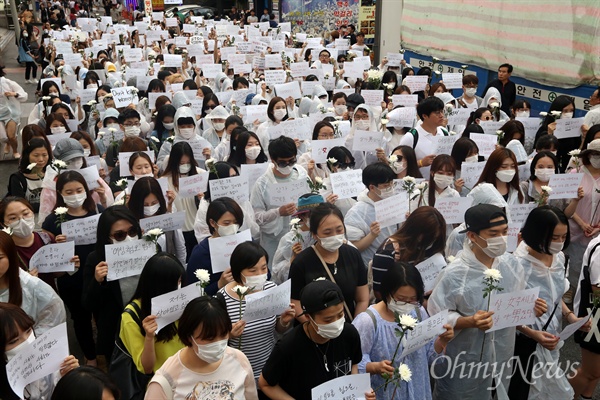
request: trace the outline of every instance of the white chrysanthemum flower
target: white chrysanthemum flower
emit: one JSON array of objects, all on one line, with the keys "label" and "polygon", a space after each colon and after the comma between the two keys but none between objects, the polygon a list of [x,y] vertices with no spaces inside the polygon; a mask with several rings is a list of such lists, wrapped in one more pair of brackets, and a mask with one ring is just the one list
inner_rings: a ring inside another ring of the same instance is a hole
[{"label": "white chrysanthemum flower", "polygon": [[121,188],[125,187],[129,184],[128,183],[126,178],[123,178],[119,180],[114,184],[117,186]]},{"label": "white chrysanthemum flower", "polygon": [[155,142],[158,143],[161,141],[156,137],[152,136],[151,135],[150,139]]},{"label": "white chrysanthemum flower", "polygon": [[557,117],[555,116],[560,116],[561,114],[561,112],[559,111],[551,111],[551,115]]},{"label": "white chrysanthemum flower", "polygon": [[398,161],[398,159],[397,155],[391,155],[389,158],[389,162],[392,163],[394,163]]},{"label": "white chrysanthemum flower", "polygon": [[320,177],[315,177],[315,179],[316,183],[321,184],[323,183],[323,179]]},{"label": "white chrysanthemum flower", "polygon": [[339,161],[335,158],[333,157],[329,157],[327,161],[332,164],[335,164]]},{"label": "white chrysanthemum flower", "polygon": [[407,364],[402,363],[399,367],[398,369],[398,373],[400,377],[400,379],[406,382],[410,382],[412,375],[412,373],[410,369]]},{"label": "white chrysanthemum flower", "polygon": [[208,283],[210,280],[210,273],[205,269],[196,269],[194,273],[196,277],[199,281],[201,284]]},{"label": "white chrysanthemum flower", "polygon": [[581,150],[579,149],[575,149],[571,151],[567,154],[569,155],[572,156],[578,156],[581,152]]},{"label": "white chrysanthemum flower", "polygon": [[485,279],[490,280],[492,280],[498,282],[502,277],[500,271],[494,268],[490,268],[484,271],[484,275]]},{"label": "white chrysanthemum flower", "polygon": [[249,288],[245,286],[237,285],[235,286],[234,286],[232,290],[236,293],[241,296],[245,295],[249,290]]},{"label": "white chrysanthemum flower", "polygon": [[216,161],[214,158],[209,158],[211,159],[207,159],[205,162],[206,167],[209,167],[213,165]]},{"label": "white chrysanthemum flower", "polygon": [[160,228],[155,228],[148,231],[147,234],[153,236],[159,236],[163,234],[163,230]]},{"label": "white chrysanthemum flower", "polygon": [[13,233],[13,232],[12,228],[8,227],[6,227],[2,229],[2,232],[7,233],[5,234],[12,235]]},{"label": "white chrysanthemum flower", "polygon": [[543,117],[547,116],[549,114],[546,112],[540,112],[539,115]]},{"label": "white chrysanthemum flower", "polygon": [[43,96],[42,99],[43,101],[47,101],[51,99],[51,97],[49,96]]},{"label": "white chrysanthemum flower", "polygon": [[389,119],[382,118],[381,120],[381,124],[383,125],[387,125],[389,123]]},{"label": "white chrysanthemum flower", "polygon": [[406,182],[412,182],[412,183],[416,182],[415,178],[410,176],[406,176],[402,179]]},{"label": "white chrysanthemum flower", "polygon": [[541,190],[544,192],[548,193],[548,194],[552,192],[552,188],[549,186],[541,186]]},{"label": "white chrysanthemum flower", "polygon": [[456,257],[451,255],[447,257],[447,262],[448,264],[453,262],[456,258]]},{"label": "white chrysanthemum flower", "polygon": [[415,188],[418,190],[425,190],[427,187],[427,182],[421,182],[417,184],[416,184]]},{"label": "white chrysanthemum flower", "polygon": [[53,165],[58,168],[67,168],[67,164],[64,161],[57,159],[53,161]]},{"label": "white chrysanthemum flower", "polygon": [[418,320],[410,315],[406,314],[404,314],[399,317],[399,323],[403,329],[410,329],[415,327],[418,322]]},{"label": "white chrysanthemum flower", "polygon": [[90,100],[87,104],[90,106],[97,104],[96,100]]},{"label": "white chrysanthemum flower", "polygon": [[63,215],[67,213],[68,212],[68,208],[66,207],[57,207],[55,210],[55,215]]},{"label": "white chrysanthemum flower", "polygon": [[37,166],[37,163],[31,163],[27,166],[27,170],[31,170],[30,171]]},{"label": "white chrysanthemum flower", "polygon": [[118,200],[113,203],[113,207],[115,205],[124,205],[125,203],[123,198],[119,200]]},{"label": "white chrysanthemum flower", "polygon": [[301,222],[301,219],[299,218],[294,218],[290,220],[290,225],[292,225],[292,226],[297,224]]}]

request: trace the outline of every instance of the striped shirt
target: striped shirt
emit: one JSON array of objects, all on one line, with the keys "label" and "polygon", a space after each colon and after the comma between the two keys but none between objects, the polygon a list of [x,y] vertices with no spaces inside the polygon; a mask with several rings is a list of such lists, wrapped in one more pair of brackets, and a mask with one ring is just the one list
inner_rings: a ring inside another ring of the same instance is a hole
[{"label": "striped shirt", "polygon": [[[241,350],[246,356],[250,362],[255,378],[259,377],[264,366],[271,353],[276,342],[275,334],[276,320],[276,315],[268,318],[247,322],[241,337]],[[240,300],[231,296],[226,290],[226,286],[218,290],[224,297],[232,324],[240,321]],[[233,338],[229,340],[229,346],[239,349],[240,342],[240,338]],[[274,282],[267,281],[262,290],[266,290],[277,286]],[[244,315],[246,303],[244,299],[241,306],[241,314]]]}]

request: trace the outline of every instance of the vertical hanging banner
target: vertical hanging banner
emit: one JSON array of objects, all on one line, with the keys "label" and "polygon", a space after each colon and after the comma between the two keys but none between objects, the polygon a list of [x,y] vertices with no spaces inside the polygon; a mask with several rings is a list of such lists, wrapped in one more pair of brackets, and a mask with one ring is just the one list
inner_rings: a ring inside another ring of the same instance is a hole
[{"label": "vertical hanging banner", "polygon": [[357,27],[357,31],[364,33],[366,39],[374,39],[375,33],[375,16],[376,8],[374,0],[361,0],[361,4],[359,14],[359,27]]}]

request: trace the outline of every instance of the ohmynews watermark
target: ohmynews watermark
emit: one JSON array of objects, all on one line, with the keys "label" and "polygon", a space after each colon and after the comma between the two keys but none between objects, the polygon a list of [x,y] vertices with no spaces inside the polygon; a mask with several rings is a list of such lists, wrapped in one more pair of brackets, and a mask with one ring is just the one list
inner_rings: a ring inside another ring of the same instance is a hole
[{"label": "ohmynews watermark", "polygon": [[[538,360],[535,352],[529,356],[526,365],[523,365],[519,357],[514,356],[505,362],[501,363],[495,362],[467,362],[461,360],[461,356],[465,355],[467,351],[461,351],[454,359],[446,355],[441,356],[435,359],[430,368],[430,374],[435,379],[478,379],[485,380],[492,377],[492,385],[487,388],[489,390],[495,390],[503,379],[508,380],[519,373],[524,382],[530,385],[534,385],[538,379],[544,378],[549,379],[561,379],[566,376],[568,380],[574,377],[581,362],[572,362],[568,360],[564,363],[564,369],[558,361],[553,362],[549,362]],[[527,370],[531,366],[531,375],[527,377]]]}]

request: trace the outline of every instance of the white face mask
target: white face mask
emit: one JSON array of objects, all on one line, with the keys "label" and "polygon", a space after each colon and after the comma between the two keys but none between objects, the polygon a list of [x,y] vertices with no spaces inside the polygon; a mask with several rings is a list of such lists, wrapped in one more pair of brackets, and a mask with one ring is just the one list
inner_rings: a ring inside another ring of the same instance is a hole
[{"label": "white face mask", "polygon": [[477,154],[472,156],[466,157],[464,162],[469,163],[474,163],[478,162],[478,156]]},{"label": "white face mask", "polygon": [[283,168],[276,165],[275,167],[279,173],[285,176],[287,176],[291,174],[293,170],[294,166],[293,165],[289,165]]},{"label": "white face mask", "polygon": [[22,218],[8,225],[13,230],[13,235],[22,238],[28,238],[32,233],[35,226],[35,217],[31,217],[27,218]]},{"label": "white face mask", "polygon": [[221,130],[225,129],[225,123],[213,123],[213,126],[216,131],[223,131]]},{"label": "white face mask", "polygon": [[217,231],[220,237],[235,235],[238,231],[239,229],[239,225],[237,224],[232,224],[225,226],[217,225]]},{"label": "white face mask", "polygon": [[551,242],[548,248],[548,252],[552,255],[559,254],[557,253],[561,252],[564,246],[564,242]]},{"label": "white face mask", "polygon": [[555,170],[551,168],[538,168],[540,169],[535,169],[535,176],[542,182],[549,182],[551,176],[555,174]]},{"label": "white face mask", "polygon": [[445,189],[452,184],[454,180],[452,176],[450,176],[439,174],[434,174],[434,181],[437,187],[441,189]]},{"label": "white face mask", "polygon": [[245,151],[246,158],[250,159],[251,160],[255,160],[258,156],[260,154],[261,148],[260,146],[251,146],[253,147],[246,148]]},{"label": "white face mask", "polygon": [[22,350],[35,341],[35,335],[33,331],[33,329],[31,333],[26,340],[13,348],[4,352],[6,356],[8,362],[9,361],[14,357]]},{"label": "white face mask", "polygon": [[571,119],[573,116],[573,112],[565,112],[567,113],[562,113],[562,114],[561,118],[566,119]]},{"label": "white face mask", "polygon": [[388,309],[393,312],[397,313],[400,315],[411,314],[411,312],[415,310],[416,306],[413,304],[400,301],[397,301],[392,298],[388,303]]},{"label": "white face mask", "polygon": [[91,154],[91,149],[87,148],[86,150],[84,147],[84,156],[87,157]]},{"label": "white face mask", "polygon": [[486,239],[479,237],[487,243],[487,247],[483,248],[476,243],[488,257],[493,258],[498,257],[502,255],[506,252],[507,244],[507,236],[500,236]]},{"label": "white face mask", "polygon": [[333,252],[337,250],[344,244],[345,240],[345,235],[343,234],[339,234],[341,235],[336,235],[322,238],[318,238],[320,241],[321,245],[324,249],[328,251]]},{"label": "white face mask", "polygon": [[84,192],[85,193],[81,193],[68,196],[63,196],[63,199],[67,207],[74,208],[78,208],[82,206],[87,198],[87,194]]},{"label": "white face mask", "polygon": [[509,170],[500,170],[496,172],[496,177],[502,182],[507,183],[511,182],[517,172],[513,169]]},{"label": "white face mask", "polygon": [[334,107],[336,115],[340,116],[344,114],[347,110],[347,106],[345,105],[338,105]]},{"label": "white face mask", "polygon": [[179,173],[184,174],[188,174],[191,169],[191,163],[187,163],[185,164],[180,164],[178,170],[179,168]]},{"label": "white face mask", "polygon": [[52,134],[59,134],[66,133],[66,128],[63,126],[59,126],[55,127],[51,127],[50,130]]},{"label": "white face mask", "polygon": [[370,124],[369,120],[356,120],[355,119],[354,124],[357,130],[369,130],[370,126]]},{"label": "white face mask", "polygon": [[401,162],[393,162],[391,165],[392,170],[393,168],[394,173],[399,174],[403,172],[407,167],[407,163],[403,161]]},{"label": "white face mask", "polygon": [[256,290],[262,290],[267,280],[268,274],[266,273],[264,274],[252,276],[246,276],[242,274],[242,275],[245,280],[245,286],[250,288],[254,288]]},{"label": "white face mask", "polygon": [[174,129],[174,125],[173,121],[172,123],[164,123],[163,121],[163,127],[168,130],[172,130]]},{"label": "white face mask", "polygon": [[390,188],[383,189],[379,189],[377,188],[378,193],[379,191],[378,195],[381,199],[385,199],[391,197],[394,193],[394,188],[392,187],[388,187]]},{"label": "white face mask", "polygon": [[149,217],[155,215],[158,211],[160,208],[160,203],[156,203],[156,204],[149,206],[144,206],[143,209],[144,215],[145,217]]},{"label": "white face mask", "polygon": [[195,132],[194,128],[182,128],[184,129],[179,129],[180,136],[185,139],[190,139],[194,137],[195,133]]},{"label": "white face mask", "polygon": [[278,109],[273,111],[273,115],[276,121],[281,121],[287,114],[287,110],[283,109]]},{"label": "white face mask", "polygon": [[154,177],[153,173],[148,173],[146,174],[142,174],[138,175],[134,174],[133,176],[135,181],[139,180],[140,178],[147,177]]},{"label": "white face mask", "polygon": [[136,126],[126,126],[124,130],[124,136],[127,137],[137,137],[141,131],[140,127]]},{"label": "white face mask", "polygon": [[517,111],[516,113],[516,117],[523,118],[529,118],[530,116],[530,111]]},{"label": "white face mask", "polygon": [[80,170],[83,165],[83,160],[81,157],[77,157],[77,158],[71,160],[67,162],[67,169],[70,170]]},{"label": "white face mask", "polygon": [[477,88],[467,88],[464,92],[467,97],[471,97],[470,98],[475,96],[477,91]]},{"label": "white face mask", "polygon": [[593,155],[589,157],[590,164],[593,165],[591,166],[597,169],[600,169],[600,156],[596,155]]},{"label": "white face mask", "polygon": [[198,345],[192,337],[195,346],[194,351],[197,356],[204,361],[210,364],[215,363],[219,361],[223,358],[225,351],[227,347],[228,340],[226,339],[203,345]]},{"label": "white face mask", "polygon": [[328,339],[335,339],[340,336],[344,328],[345,316],[333,322],[328,324],[317,324],[311,317],[311,321],[317,326],[317,334],[322,337]]},{"label": "white face mask", "polygon": [[98,85],[96,84],[88,84],[86,88],[89,89],[97,89],[98,87]]}]

